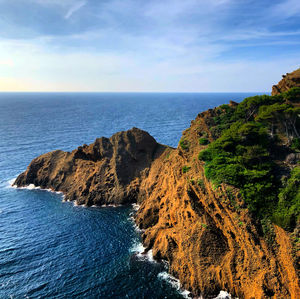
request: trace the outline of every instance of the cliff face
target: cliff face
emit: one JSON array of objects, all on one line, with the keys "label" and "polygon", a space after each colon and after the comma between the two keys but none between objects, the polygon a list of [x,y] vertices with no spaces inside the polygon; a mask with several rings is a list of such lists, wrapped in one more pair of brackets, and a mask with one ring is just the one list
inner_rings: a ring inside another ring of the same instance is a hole
[{"label": "cliff face", "polygon": [[282,76],[283,78],[277,85],[273,85],[272,90],[272,95],[276,95],[287,91],[292,87],[300,87],[300,68],[292,72]]},{"label": "cliff face", "polygon": [[152,249],[155,258],[169,261],[171,274],[179,278],[185,288],[191,290],[194,295],[202,295],[206,298],[214,298],[221,289],[229,291],[240,298],[299,298],[299,281],[293,264],[292,247],[287,233],[277,226],[273,226],[273,238],[271,248],[263,236],[262,229],[250,215],[239,195],[237,190],[224,185],[216,189],[205,179],[203,165],[197,158],[199,151],[199,134],[206,132],[211,140],[209,125],[211,118],[215,116],[213,109],[198,115],[189,128],[183,134],[183,139],[189,147],[185,149],[179,148],[170,152],[165,152],[152,166],[148,176],[143,182],[141,187],[145,192],[145,199],[137,213],[136,220],[140,228],[144,229],[143,240],[147,249]]},{"label": "cliff face", "polygon": [[19,175],[15,182],[16,186],[25,186],[30,184],[58,191],[62,191],[65,195],[67,200],[75,201],[79,204],[92,205],[115,204],[121,204],[137,202],[139,199],[139,187],[142,180],[146,177],[153,159],[160,155],[167,147],[158,144],[153,137],[146,132],[136,128],[134,128],[128,131],[116,133],[109,139],[104,137],[96,139],[96,141],[90,145],[84,145],[79,147],[71,152],[64,152],[59,150],[44,154],[32,161],[25,172]]},{"label": "cliff face", "polygon": [[[85,145],[71,152],[54,151],[41,156],[33,160],[26,171],[19,176],[15,183],[18,187],[31,184],[64,192],[67,200],[76,200],[78,204],[97,205],[139,202],[141,205],[136,215],[136,222],[143,231],[143,241],[147,251],[152,249],[154,258],[168,260],[171,274],[179,278],[184,288],[188,289],[196,296],[202,295],[206,298],[213,298],[221,289],[241,298],[300,298],[299,279],[293,257],[293,249],[288,233],[275,225],[270,225],[269,239],[263,234],[261,225],[249,211],[241,197],[239,190],[222,184],[216,189],[204,176],[204,162],[198,159],[199,152],[208,146],[199,144],[199,136],[211,141],[218,137],[218,133],[211,130],[212,121],[217,115],[217,109],[211,109],[198,115],[189,128],[184,131],[179,147],[175,149],[158,144],[147,132],[134,128],[128,131],[118,133],[109,138],[100,138],[90,145]],[[230,106],[236,107],[237,103],[231,102]]]}]

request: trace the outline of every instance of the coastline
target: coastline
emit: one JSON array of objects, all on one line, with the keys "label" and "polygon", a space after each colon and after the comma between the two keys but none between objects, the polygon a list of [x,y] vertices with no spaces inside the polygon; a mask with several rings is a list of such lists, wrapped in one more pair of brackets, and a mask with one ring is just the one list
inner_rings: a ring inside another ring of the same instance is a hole
[{"label": "coastline", "polygon": [[[166,260],[156,261],[153,256],[153,250],[151,249],[146,252],[146,248],[142,242],[135,242],[130,249],[130,252],[135,255],[138,259],[142,261],[146,261],[152,263],[159,263],[168,269],[168,263]],[[191,292],[183,288],[180,282],[180,280],[173,276],[169,272],[163,271],[158,274],[158,278],[166,281],[170,285],[184,298],[188,299],[193,298]],[[33,184],[27,186],[19,187],[14,184],[17,178],[13,178],[8,181],[8,187],[14,189],[34,191],[34,190],[50,192],[51,193],[62,196],[62,202],[72,202],[71,200],[66,201],[64,198],[65,196],[62,191],[55,191],[49,188],[45,189],[42,188]],[[132,211],[128,219],[132,224],[137,233],[141,235],[144,230],[140,229],[136,223],[134,216],[137,212],[141,205],[133,203],[132,205]],[[85,205],[79,205],[75,202],[72,203],[74,207],[93,208],[119,207],[124,206],[125,205],[103,205],[99,206],[93,205],[89,207]],[[221,290],[218,296],[213,299],[232,299],[231,295],[225,291]],[[206,298],[199,297],[199,299],[204,299]]]}]

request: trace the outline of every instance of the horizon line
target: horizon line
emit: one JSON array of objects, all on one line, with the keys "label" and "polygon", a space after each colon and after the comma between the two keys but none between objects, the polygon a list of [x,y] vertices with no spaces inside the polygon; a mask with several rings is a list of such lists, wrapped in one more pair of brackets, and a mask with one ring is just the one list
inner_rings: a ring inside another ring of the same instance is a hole
[{"label": "horizon line", "polygon": [[199,93],[271,93],[271,91],[0,91],[0,93],[150,93]]}]

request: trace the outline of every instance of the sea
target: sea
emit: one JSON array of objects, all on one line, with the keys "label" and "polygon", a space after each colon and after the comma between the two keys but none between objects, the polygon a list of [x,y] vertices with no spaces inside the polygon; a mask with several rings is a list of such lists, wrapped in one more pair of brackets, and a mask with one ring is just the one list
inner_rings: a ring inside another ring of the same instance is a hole
[{"label": "sea", "polygon": [[101,207],[85,208],[63,200],[63,195],[30,187],[21,189],[12,188],[11,184],[18,175],[25,170],[32,159],[44,153],[58,149],[70,151],[82,144],[92,143],[97,138],[103,136],[109,137],[116,132],[136,127],[146,130],[159,142],[176,148],[183,130],[189,127],[191,121],[201,112],[232,100],[238,101],[259,93],[0,93],[0,298],[176,298],[189,298],[189,292],[181,288],[180,282],[168,274],[168,264],[154,261],[150,251],[146,256],[142,254],[141,234],[135,226],[132,218],[137,206]]}]

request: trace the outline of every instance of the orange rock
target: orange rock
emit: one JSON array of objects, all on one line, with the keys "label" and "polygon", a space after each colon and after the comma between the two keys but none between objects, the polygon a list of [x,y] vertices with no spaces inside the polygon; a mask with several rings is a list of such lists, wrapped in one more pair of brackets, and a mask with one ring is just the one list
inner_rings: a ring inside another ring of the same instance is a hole
[{"label": "orange rock", "polygon": [[[64,192],[66,199],[75,200],[80,204],[93,205],[140,202],[141,205],[135,217],[136,223],[144,230],[143,239],[146,251],[152,249],[154,258],[168,260],[170,273],[181,280],[183,287],[191,291],[193,295],[212,299],[222,290],[228,291],[234,296],[247,299],[271,298],[300,299],[299,282],[299,273],[296,268],[289,234],[275,225],[271,225],[273,239],[268,243],[263,234],[261,224],[250,214],[239,194],[239,190],[225,185],[215,188],[204,176],[203,162],[198,160],[198,152],[207,145],[199,145],[199,137],[204,136],[212,141],[217,137],[212,134],[210,127],[217,109],[210,109],[199,114],[188,129],[183,132],[182,140],[184,145],[175,149],[158,144],[147,132],[134,128],[128,131],[118,133],[109,138],[100,138],[90,145],[85,145],[71,152],[56,151],[42,155],[31,162],[27,170],[18,177],[15,184],[21,186],[32,184]],[[300,73],[298,69],[284,78],[273,90],[274,94],[290,87],[290,77],[296,78]],[[231,106],[237,105],[232,101]]]}]

